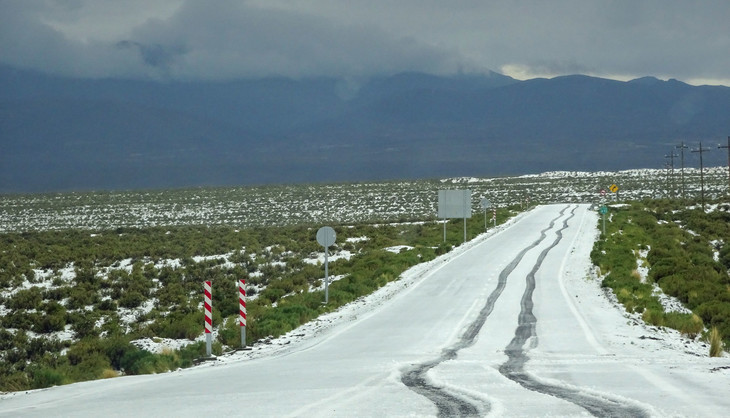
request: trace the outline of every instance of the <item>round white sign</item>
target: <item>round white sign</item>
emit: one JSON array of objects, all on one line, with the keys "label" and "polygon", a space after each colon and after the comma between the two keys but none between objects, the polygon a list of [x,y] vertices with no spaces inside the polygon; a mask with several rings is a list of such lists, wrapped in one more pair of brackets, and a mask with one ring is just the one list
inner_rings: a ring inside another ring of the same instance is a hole
[{"label": "round white sign", "polygon": [[323,246],[326,247],[332,246],[335,242],[336,236],[334,229],[328,226],[320,228],[317,232],[316,237],[318,243]]}]

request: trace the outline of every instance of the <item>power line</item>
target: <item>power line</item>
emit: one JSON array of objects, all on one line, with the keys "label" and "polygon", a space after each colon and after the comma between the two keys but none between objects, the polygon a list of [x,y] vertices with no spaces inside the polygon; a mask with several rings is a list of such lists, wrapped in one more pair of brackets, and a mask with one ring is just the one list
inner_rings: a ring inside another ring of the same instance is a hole
[{"label": "power line", "polygon": [[724,146],[720,145],[718,145],[718,149],[724,148],[728,149],[728,194],[730,194],[730,136],[728,136],[728,145]]},{"label": "power line", "polygon": [[701,198],[703,212],[705,209],[704,184],[703,167],[703,153],[709,151],[711,148],[702,148],[702,144],[700,140],[699,144],[699,148],[695,150],[691,150],[692,153],[699,153],[700,157],[700,163],[701,185]]},{"label": "power line", "polygon": [[[675,157],[679,157],[679,155],[675,154],[672,149],[668,155],[665,155],[665,158],[669,158],[670,160],[670,166],[671,170],[670,172],[671,184],[668,184],[668,188],[669,186],[673,192],[676,193],[676,187],[674,183],[674,159]],[[669,195],[669,192],[666,194]]]},{"label": "power line", "polygon": [[682,195],[682,199],[686,199],[685,188],[684,163],[684,149],[690,148],[686,144],[685,146],[683,140],[679,146],[675,146],[675,148],[680,149],[681,159],[681,175]]}]

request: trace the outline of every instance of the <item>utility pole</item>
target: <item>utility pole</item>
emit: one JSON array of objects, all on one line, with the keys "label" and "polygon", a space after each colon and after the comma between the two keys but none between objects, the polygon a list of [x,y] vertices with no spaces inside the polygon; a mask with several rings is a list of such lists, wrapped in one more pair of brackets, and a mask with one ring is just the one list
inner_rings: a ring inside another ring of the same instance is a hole
[{"label": "utility pole", "polygon": [[674,179],[674,158],[679,156],[671,150],[669,155],[665,155],[665,158],[669,158],[670,159],[671,177],[671,189],[673,193],[676,193],[676,187]]},{"label": "utility pole", "polygon": [[682,199],[686,199],[685,188],[684,166],[684,149],[688,148],[689,147],[685,145],[683,141],[682,141],[680,145],[674,147],[680,149],[681,161],[681,172],[682,194]]},{"label": "utility pole", "polygon": [[718,145],[718,149],[724,148],[728,149],[728,189],[727,193],[730,194],[730,136],[728,136],[728,145],[724,146],[720,145]]},{"label": "utility pole", "polygon": [[702,206],[703,212],[705,209],[704,186],[703,167],[703,153],[709,151],[709,148],[702,148],[702,144],[700,140],[699,144],[699,148],[695,150],[691,150],[692,153],[699,153],[700,157],[700,163],[701,185],[701,196]]}]

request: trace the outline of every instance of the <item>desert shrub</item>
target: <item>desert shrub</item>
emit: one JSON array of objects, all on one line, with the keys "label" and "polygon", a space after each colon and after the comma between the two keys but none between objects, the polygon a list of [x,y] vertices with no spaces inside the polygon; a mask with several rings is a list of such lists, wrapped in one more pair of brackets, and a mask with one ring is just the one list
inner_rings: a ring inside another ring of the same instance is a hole
[{"label": "desert shrub", "polygon": [[100,311],[111,312],[116,312],[118,307],[116,301],[112,299],[103,299],[97,306],[97,307]]},{"label": "desert shrub", "polygon": [[105,348],[103,342],[99,339],[95,337],[87,337],[70,346],[66,356],[69,362],[68,366],[62,369],[63,373],[68,376],[74,381],[80,381],[91,380],[100,378],[105,370],[111,367],[110,361],[105,352]]},{"label": "desert shrub", "polygon": [[269,286],[259,294],[259,298],[262,298],[269,301],[271,303],[277,302],[280,298],[286,294],[286,291],[283,289]]},{"label": "desert shrub", "polygon": [[13,310],[26,309],[38,309],[43,299],[42,290],[38,287],[34,286],[28,289],[21,289],[8,299],[7,307]]},{"label": "desert shrub", "polygon": [[642,319],[647,323],[652,325],[661,327],[665,325],[664,316],[664,311],[655,309],[645,309],[642,315]]},{"label": "desert shrub", "polygon": [[135,290],[130,290],[128,291],[122,291],[121,297],[118,300],[119,305],[126,308],[134,308],[139,307],[142,303],[146,301],[146,296],[139,291]]},{"label": "desert shrub", "polygon": [[81,309],[87,306],[96,304],[100,299],[96,289],[86,283],[83,283],[71,288],[69,295],[67,306],[68,309]]},{"label": "desert shrub", "polygon": [[48,333],[63,330],[66,324],[66,309],[59,303],[55,301],[50,301],[43,306],[43,310],[45,314],[41,319],[39,326],[33,328],[35,331],[41,333]]},{"label": "desert shrub", "polygon": [[689,338],[693,339],[703,331],[704,327],[702,319],[697,314],[691,314],[675,312],[669,312],[665,314],[665,322],[666,326],[677,330],[681,333]]},{"label": "desert shrub", "polygon": [[161,286],[155,294],[157,301],[159,307],[170,307],[184,303],[188,298],[185,289],[181,283],[175,282],[171,282],[171,283]]},{"label": "desert shrub", "polygon": [[76,337],[80,339],[87,337],[93,337],[98,336],[99,331],[96,327],[96,322],[98,318],[98,314],[94,312],[84,311],[78,311],[76,312],[68,313],[67,318],[67,322],[71,324],[71,328],[75,333]]},{"label": "desert shrub", "polygon": [[104,353],[109,360],[112,367],[117,370],[122,370],[123,368],[122,360],[128,353],[139,349],[130,343],[129,337],[117,334],[101,340],[100,347],[100,351]]},{"label": "desert shrub", "polygon": [[[185,311],[175,311],[166,316],[155,321],[150,327],[154,334],[160,337],[178,339],[186,339],[193,340],[199,336],[204,330],[204,313],[198,310],[192,311],[183,310]],[[214,324],[219,323],[215,320],[215,316],[220,315],[214,308]]]},{"label": "desert shrub", "polygon": [[241,332],[240,327],[238,323],[238,315],[234,315],[226,318],[218,329],[218,333],[217,338],[222,344],[233,347],[233,346],[237,347],[240,346],[240,340]]},{"label": "desert shrub", "polygon": [[59,302],[68,297],[70,291],[70,287],[66,286],[61,286],[58,284],[53,284],[60,287],[51,288],[44,290],[42,297],[45,300],[54,300]]},{"label": "desert shrub", "polygon": [[45,366],[31,367],[29,371],[30,379],[30,389],[38,389],[61,385],[69,383],[67,377],[61,372],[55,369]]},{"label": "desert shrub", "polygon": [[129,375],[150,374],[157,371],[157,360],[154,354],[144,350],[138,349],[126,351],[120,362],[120,370],[124,371],[124,373]]},{"label": "desert shrub", "polygon": [[7,375],[3,375],[0,381],[0,391],[12,392],[26,390],[31,388],[30,382],[27,374],[23,372],[19,371],[15,371]]},{"label": "desert shrub", "polygon": [[3,327],[6,328],[18,329],[27,331],[32,330],[40,326],[35,324],[40,324],[41,318],[40,314],[36,313],[37,312],[32,313],[21,311],[11,311],[11,312],[0,318]]}]

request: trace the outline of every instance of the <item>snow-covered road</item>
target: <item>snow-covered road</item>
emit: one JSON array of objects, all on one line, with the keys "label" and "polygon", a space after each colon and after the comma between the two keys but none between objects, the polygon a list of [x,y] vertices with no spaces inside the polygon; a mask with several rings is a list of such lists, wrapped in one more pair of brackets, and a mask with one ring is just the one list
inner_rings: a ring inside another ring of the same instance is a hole
[{"label": "snow-covered road", "polygon": [[596,234],[597,215],[585,205],[544,205],[438,259],[415,268],[376,293],[323,318],[262,349],[221,358],[215,364],[154,376],[135,376],[84,383],[7,396],[0,400],[0,415],[5,416],[329,416],[689,416],[725,416],[730,409],[730,359],[708,358],[699,343],[683,341],[676,333],[651,329],[637,323],[609,301],[591,275],[589,256]]}]

